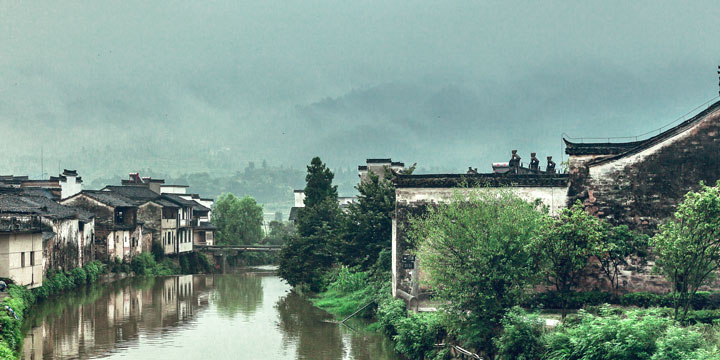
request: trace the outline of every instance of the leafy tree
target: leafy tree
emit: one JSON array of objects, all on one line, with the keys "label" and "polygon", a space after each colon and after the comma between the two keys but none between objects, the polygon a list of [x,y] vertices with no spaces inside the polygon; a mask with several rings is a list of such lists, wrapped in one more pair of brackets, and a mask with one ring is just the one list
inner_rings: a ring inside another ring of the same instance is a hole
[{"label": "leafy tree", "polygon": [[280,252],[280,264],[278,274],[292,286],[306,285],[313,291],[319,291],[321,287],[321,276],[332,264],[334,256],[333,250],[336,246],[335,236],[337,236],[340,213],[337,201],[337,187],[332,185],[333,174],[318,157],[314,157],[307,168],[304,207],[300,209],[296,226],[296,235],[289,238]]},{"label": "leafy tree", "polygon": [[601,270],[617,293],[619,289],[619,275],[621,266],[627,265],[627,259],[631,256],[635,255],[643,257],[647,254],[648,238],[645,234],[638,234],[630,230],[626,225],[614,226],[606,222],[602,222],[603,226],[603,239],[598,245],[596,256],[600,263]]},{"label": "leafy tree", "polygon": [[685,317],[693,298],[700,287],[715,278],[715,273],[720,267],[720,182],[711,188],[702,183],[699,191],[687,193],[672,219],[660,227],[660,231],[651,239],[651,244],[657,257],[656,262],[657,269],[673,284],[675,296],[674,307],[676,320],[679,314],[679,308],[682,307],[683,312],[682,316]]},{"label": "leafy tree", "polygon": [[579,200],[572,207],[564,209],[557,218],[551,219],[543,226],[543,231],[532,241],[532,247],[539,260],[543,262],[542,267],[542,273],[549,284],[554,286],[561,296],[561,304],[564,311],[567,306],[567,300],[571,292],[577,287],[584,276],[590,257],[597,253],[602,236],[602,226],[600,221],[586,212]]},{"label": "leafy tree", "polygon": [[357,201],[349,205],[348,213],[343,217],[341,242],[339,252],[339,261],[350,266],[360,265],[364,271],[374,264],[381,250],[390,248],[391,244],[392,226],[391,214],[395,207],[395,189],[390,180],[389,173],[386,178],[382,179],[370,171],[368,179],[355,186],[359,193]]},{"label": "leafy tree", "polygon": [[428,281],[447,316],[449,328],[463,343],[492,353],[492,338],[498,334],[500,321],[508,309],[521,303],[531,285],[537,281],[537,269],[527,245],[539,230],[544,216],[534,205],[524,201],[508,191],[475,190],[467,197],[457,193],[451,202],[428,209],[428,213],[421,218],[411,219],[410,237],[415,243],[421,263],[428,276]]},{"label": "leafy tree", "polygon": [[263,237],[262,223],[263,221],[263,211],[262,206],[258,205],[254,199],[246,196],[240,199],[231,193],[227,193],[220,196],[213,207],[212,214],[212,221],[218,228],[218,244],[223,244],[236,245],[241,244],[246,245],[259,243]]},{"label": "leafy tree", "polygon": [[280,245],[284,244],[294,231],[292,223],[285,223],[281,221],[271,221],[269,224],[269,230],[264,239],[262,244],[273,245]]}]

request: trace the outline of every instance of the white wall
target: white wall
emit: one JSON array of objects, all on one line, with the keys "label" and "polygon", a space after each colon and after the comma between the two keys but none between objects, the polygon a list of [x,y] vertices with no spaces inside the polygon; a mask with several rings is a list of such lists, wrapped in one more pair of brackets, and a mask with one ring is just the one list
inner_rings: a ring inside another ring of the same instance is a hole
[{"label": "white wall", "polygon": [[[23,285],[33,288],[41,286],[43,278],[43,270],[42,233],[19,233],[17,234],[0,234],[0,277],[4,277],[12,279],[16,284]],[[34,259],[34,265],[30,265],[31,252]],[[25,267],[22,266],[22,256],[25,256]]]},{"label": "white wall", "polygon": [[61,191],[61,199],[64,199],[74,195],[82,191],[82,183],[77,181],[76,176],[65,176],[67,181],[60,181]]}]

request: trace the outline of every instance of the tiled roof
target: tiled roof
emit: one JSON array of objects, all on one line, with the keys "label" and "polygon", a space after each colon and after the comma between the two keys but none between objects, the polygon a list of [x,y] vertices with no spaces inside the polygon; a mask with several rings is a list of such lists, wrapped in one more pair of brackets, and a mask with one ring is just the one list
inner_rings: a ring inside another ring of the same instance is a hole
[{"label": "tiled roof", "polygon": [[194,201],[185,199],[180,196],[181,195],[175,194],[162,194],[162,197],[170,201],[182,206],[189,207],[194,207],[197,203]]},{"label": "tiled roof", "polygon": [[87,196],[95,200],[112,207],[135,207],[135,201],[119,194],[111,191],[84,190],[80,194]]},{"label": "tiled roof", "polygon": [[142,202],[159,198],[161,195],[151,190],[146,186],[107,186],[101,190],[114,192],[119,194],[130,199]]},{"label": "tiled roof", "polygon": [[0,195],[0,212],[4,213],[33,215],[37,215],[54,219],[61,219],[76,218],[85,221],[89,221],[95,215],[84,210],[59,204],[52,200],[43,196],[30,196],[21,192],[14,194],[4,194]]}]

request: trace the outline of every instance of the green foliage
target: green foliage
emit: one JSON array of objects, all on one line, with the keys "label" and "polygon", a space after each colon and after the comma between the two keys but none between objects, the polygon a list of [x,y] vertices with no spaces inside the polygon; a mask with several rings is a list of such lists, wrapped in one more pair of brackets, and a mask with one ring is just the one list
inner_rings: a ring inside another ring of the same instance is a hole
[{"label": "green foliage", "polygon": [[269,230],[262,242],[263,244],[268,245],[283,245],[291,235],[294,231],[294,227],[292,223],[284,223],[284,222],[275,220],[269,223]]},{"label": "green foliage", "polygon": [[421,263],[428,276],[428,281],[449,320],[449,329],[465,345],[492,352],[492,339],[499,330],[498,326],[506,310],[521,303],[529,287],[537,281],[537,266],[526,245],[537,235],[544,217],[536,208],[508,191],[475,190],[466,197],[457,193],[451,202],[429,209],[425,217],[412,219],[410,237],[416,242]]},{"label": "green foliage", "polygon": [[135,274],[142,276],[163,276],[179,274],[180,270],[171,260],[166,258],[162,262],[158,263],[151,253],[143,253],[133,257],[130,267]]},{"label": "green foliage", "polygon": [[643,234],[632,232],[626,225],[614,226],[606,222],[602,222],[603,227],[602,240],[598,245],[596,249],[595,255],[599,261],[601,270],[615,290],[618,291],[619,287],[619,281],[620,267],[627,264],[627,259],[631,256],[639,256],[643,257],[647,255],[648,240],[648,236]]},{"label": "green foliage", "polygon": [[263,210],[261,205],[258,205],[254,199],[246,196],[241,199],[230,193],[227,193],[220,196],[214,204],[212,212],[212,222],[218,227],[217,238],[217,244],[242,245],[259,244],[263,237],[262,222],[263,224]]},{"label": "green foliage", "polygon": [[[673,219],[661,226],[660,231],[650,240],[655,252],[657,269],[673,284],[676,297],[674,304],[676,318],[681,318],[685,316],[698,289],[703,285],[708,283],[714,278],[714,274],[720,267],[720,239],[717,234],[720,224],[720,181],[716,186],[710,187],[701,183],[700,191],[687,193],[683,201],[678,207]],[[678,312],[681,307],[683,311],[682,315]]]},{"label": "green foliage", "polygon": [[708,340],[708,336],[717,339],[717,333],[705,334],[703,328],[695,326],[681,327],[675,324],[668,313],[661,309],[621,311],[604,307],[597,316],[581,311],[576,318],[567,321],[545,337],[547,349],[544,359],[586,359],[590,360],[613,359],[650,359],[654,360],[679,359],[716,359],[720,354],[715,346]]},{"label": "green foliage", "polygon": [[[544,226],[543,232],[533,240],[532,247],[534,252],[539,260],[543,262],[542,272],[549,284],[555,286],[556,290],[560,292],[563,297],[567,297],[577,287],[584,276],[590,257],[597,253],[600,246],[603,232],[601,221],[584,211],[582,204],[578,201],[570,208],[564,209],[557,218],[549,220]],[[560,308],[565,309],[565,304]]]},{"label": "green foliage", "polygon": [[305,188],[305,207],[299,211],[296,229],[297,233],[289,237],[279,254],[279,264],[278,275],[284,279],[292,286],[306,286],[312,291],[321,291],[323,275],[331,267],[334,257],[334,250],[337,236],[340,213],[337,202],[337,189],[332,184],[333,174],[318,157],[312,159],[311,165],[307,167],[308,171],[306,178],[307,184]]},{"label": "green foliage", "polygon": [[588,292],[574,292],[564,295],[556,291],[549,291],[533,293],[527,300],[523,302],[523,306],[530,308],[559,309],[565,308],[566,309],[579,309],[588,306],[595,306],[603,304],[615,304],[619,303],[618,297],[610,293],[594,291]]},{"label": "green foliage", "polygon": [[391,173],[388,169],[386,178],[381,179],[372,172],[368,172],[368,178],[356,187],[359,194],[356,202],[350,204],[346,215],[342,217],[342,235],[340,236],[339,255],[340,262],[350,266],[360,266],[363,270],[373,265],[380,251],[391,248],[392,223],[391,214],[395,208],[395,189],[390,177]]},{"label": "green foliage", "polygon": [[[16,359],[17,353],[22,343],[23,337],[21,328],[26,310],[39,299],[44,299],[59,293],[96,280],[98,276],[104,269],[104,264],[94,261],[81,268],[76,268],[68,272],[58,272],[45,279],[42,286],[33,290],[29,290],[24,287],[15,285],[9,285],[8,290],[9,297],[5,298],[0,304],[0,359]],[[9,311],[5,310],[5,306],[11,307],[17,319]]]},{"label": "green foliage", "polygon": [[399,299],[394,299],[388,296],[379,302],[376,314],[377,319],[381,326],[385,334],[392,336],[397,334],[397,331],[395,327],[401,319],[407,317],[407,313],[406,306],[403,300]]},{"label": "green foliage", "polygon": [[540,318],[537,314],[529,314],[518,307],[514,307],[506,314],[501,323],[503,329],[501,334],[493,340],[497,349],[496,360],[537,360],[541,359],[544,352],[544,320]]},{"label": "green foliage", "polygon": [[411,359],[423,359],[427,356],[433,356],[434,345],[442,340],[445,334],[441,319],[441,314],[434,312],[430,313],[413,313],[408,316],[401,319],[396,323],[395,328],[397,335],[394,336],[396,350]]},{"label": "green foliage", "polygon": [[598,360],[605,359],[650,359],[656,349],[656,340],[672,322],[672,320],[654,315],[630,311],[623,315],[613,314],[610,309],[605,308],[600,316],[594,316],[581,311],[575,321],[560,326],[547,336],[547,346],[548,350],[546,358],[551,360],[578,359]]}]

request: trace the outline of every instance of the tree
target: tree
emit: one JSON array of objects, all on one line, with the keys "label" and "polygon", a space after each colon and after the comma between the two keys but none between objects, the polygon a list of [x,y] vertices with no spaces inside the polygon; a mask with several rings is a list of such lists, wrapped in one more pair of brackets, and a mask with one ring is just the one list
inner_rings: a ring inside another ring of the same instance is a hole
[{"label": "tree", "polygon": [[606,222],[602,222],[603,226],[603,231],[602,240],[599,244],[595,255],[600,263],[600,268],[602,272],[606,277],[617,294],[619,287],[619,281],[620,267],[628,264],[627,259],[632,256],[636,255],[642,257],[646,255],[648,243],[648,237],[643,234],[639,234],[632,231],[626,225],[614,226]]},{"label": "tree", "polygon": [[218,244],[236,245],[241,244],[246,245],[259,243],[263,237],[262,222],[263,224],[263,211],[262,206],[258,205],[253,198],[247,196],[240,199],[231,193],[226,193],[220,196],[213,207],[212,214],[212,221],[218,228]]},{"label": "tree", "polygon": [[292,223],[284,223],[281,221],[271,221],[269,224],[269,230],[264,239],[263,240],[263,244],[272,245],[280,245],[284,244],[294,231]]},{"label": "tree", "polygon": [[656,267],[673,285],[673,290],[676,295],[674,303],[675,316],[677,320],[679,313],[679,307],[683,309],[682,318],[686,316],[693,298],[700,287],[708,283],[716,276],[715,272],[720,268],[720,181],[715,186],[709,187],[702,183],[699,191],[687,193],[683,201],[679,206],[672,219],[660,227],[660,231],[650,240],[656,256]]},{"label": "tree", "polygon": [[567,300],[571,291],[575,289],[585,275],[589,260],[598,250],[602,235],[602,225],[598,219],[585,212],[581,202],[577,201],[572,207],[564,209],[557,218],[549,219],[543,227],[543,231],[532,241],[532,248],[538,259],[543,262],[542,267],[542,273],[549,284],[554,286],[561,296],[561,303],[564,311],[567,306]]},{"label": "tree", "polygon": [[365,271],[376,262],[379,253],[384,249],[391,249],[392,223],[391,215],[395,207],[395,190],[388,171],[386,178],[382,179],[370,171],[368,179],[355,186],[359,193],[357,201],[349,205],[348,213],[343,217],[341,241],[339,252],[339,262],[351,266],[360,265]]},{"label": "tree", "polygon": [[492,352],[492,337],[498,334],[500,321],[508,309],[521,303],[531,286],[538,280],[536,264],[526,246],[539,230],[545,215],[537,210],[535,205],[524,201],[509,191],[473,190],[468,197],[457,193],[451,202],[428,208],[428,212],[424,217],[411,219],[410,238],[416,247],[420,262],[427,275],[429,282],[449,322],[450,330],[466,344]]},{"label": "tree", "polygon": [[321,275],[332,265],[336,243],[335,239],[338,233],[338,228],[340,213],[337,201],[337,187],[332,185],[333,174],[318,157],[314,157],[307,168],[304,207],[299,210],[296,227],[296,235],[289,238],[279,253],[280,263],[278,274],[293,286],[303,285],[309,287],[313,291],[319,291],[321,286]]}]

